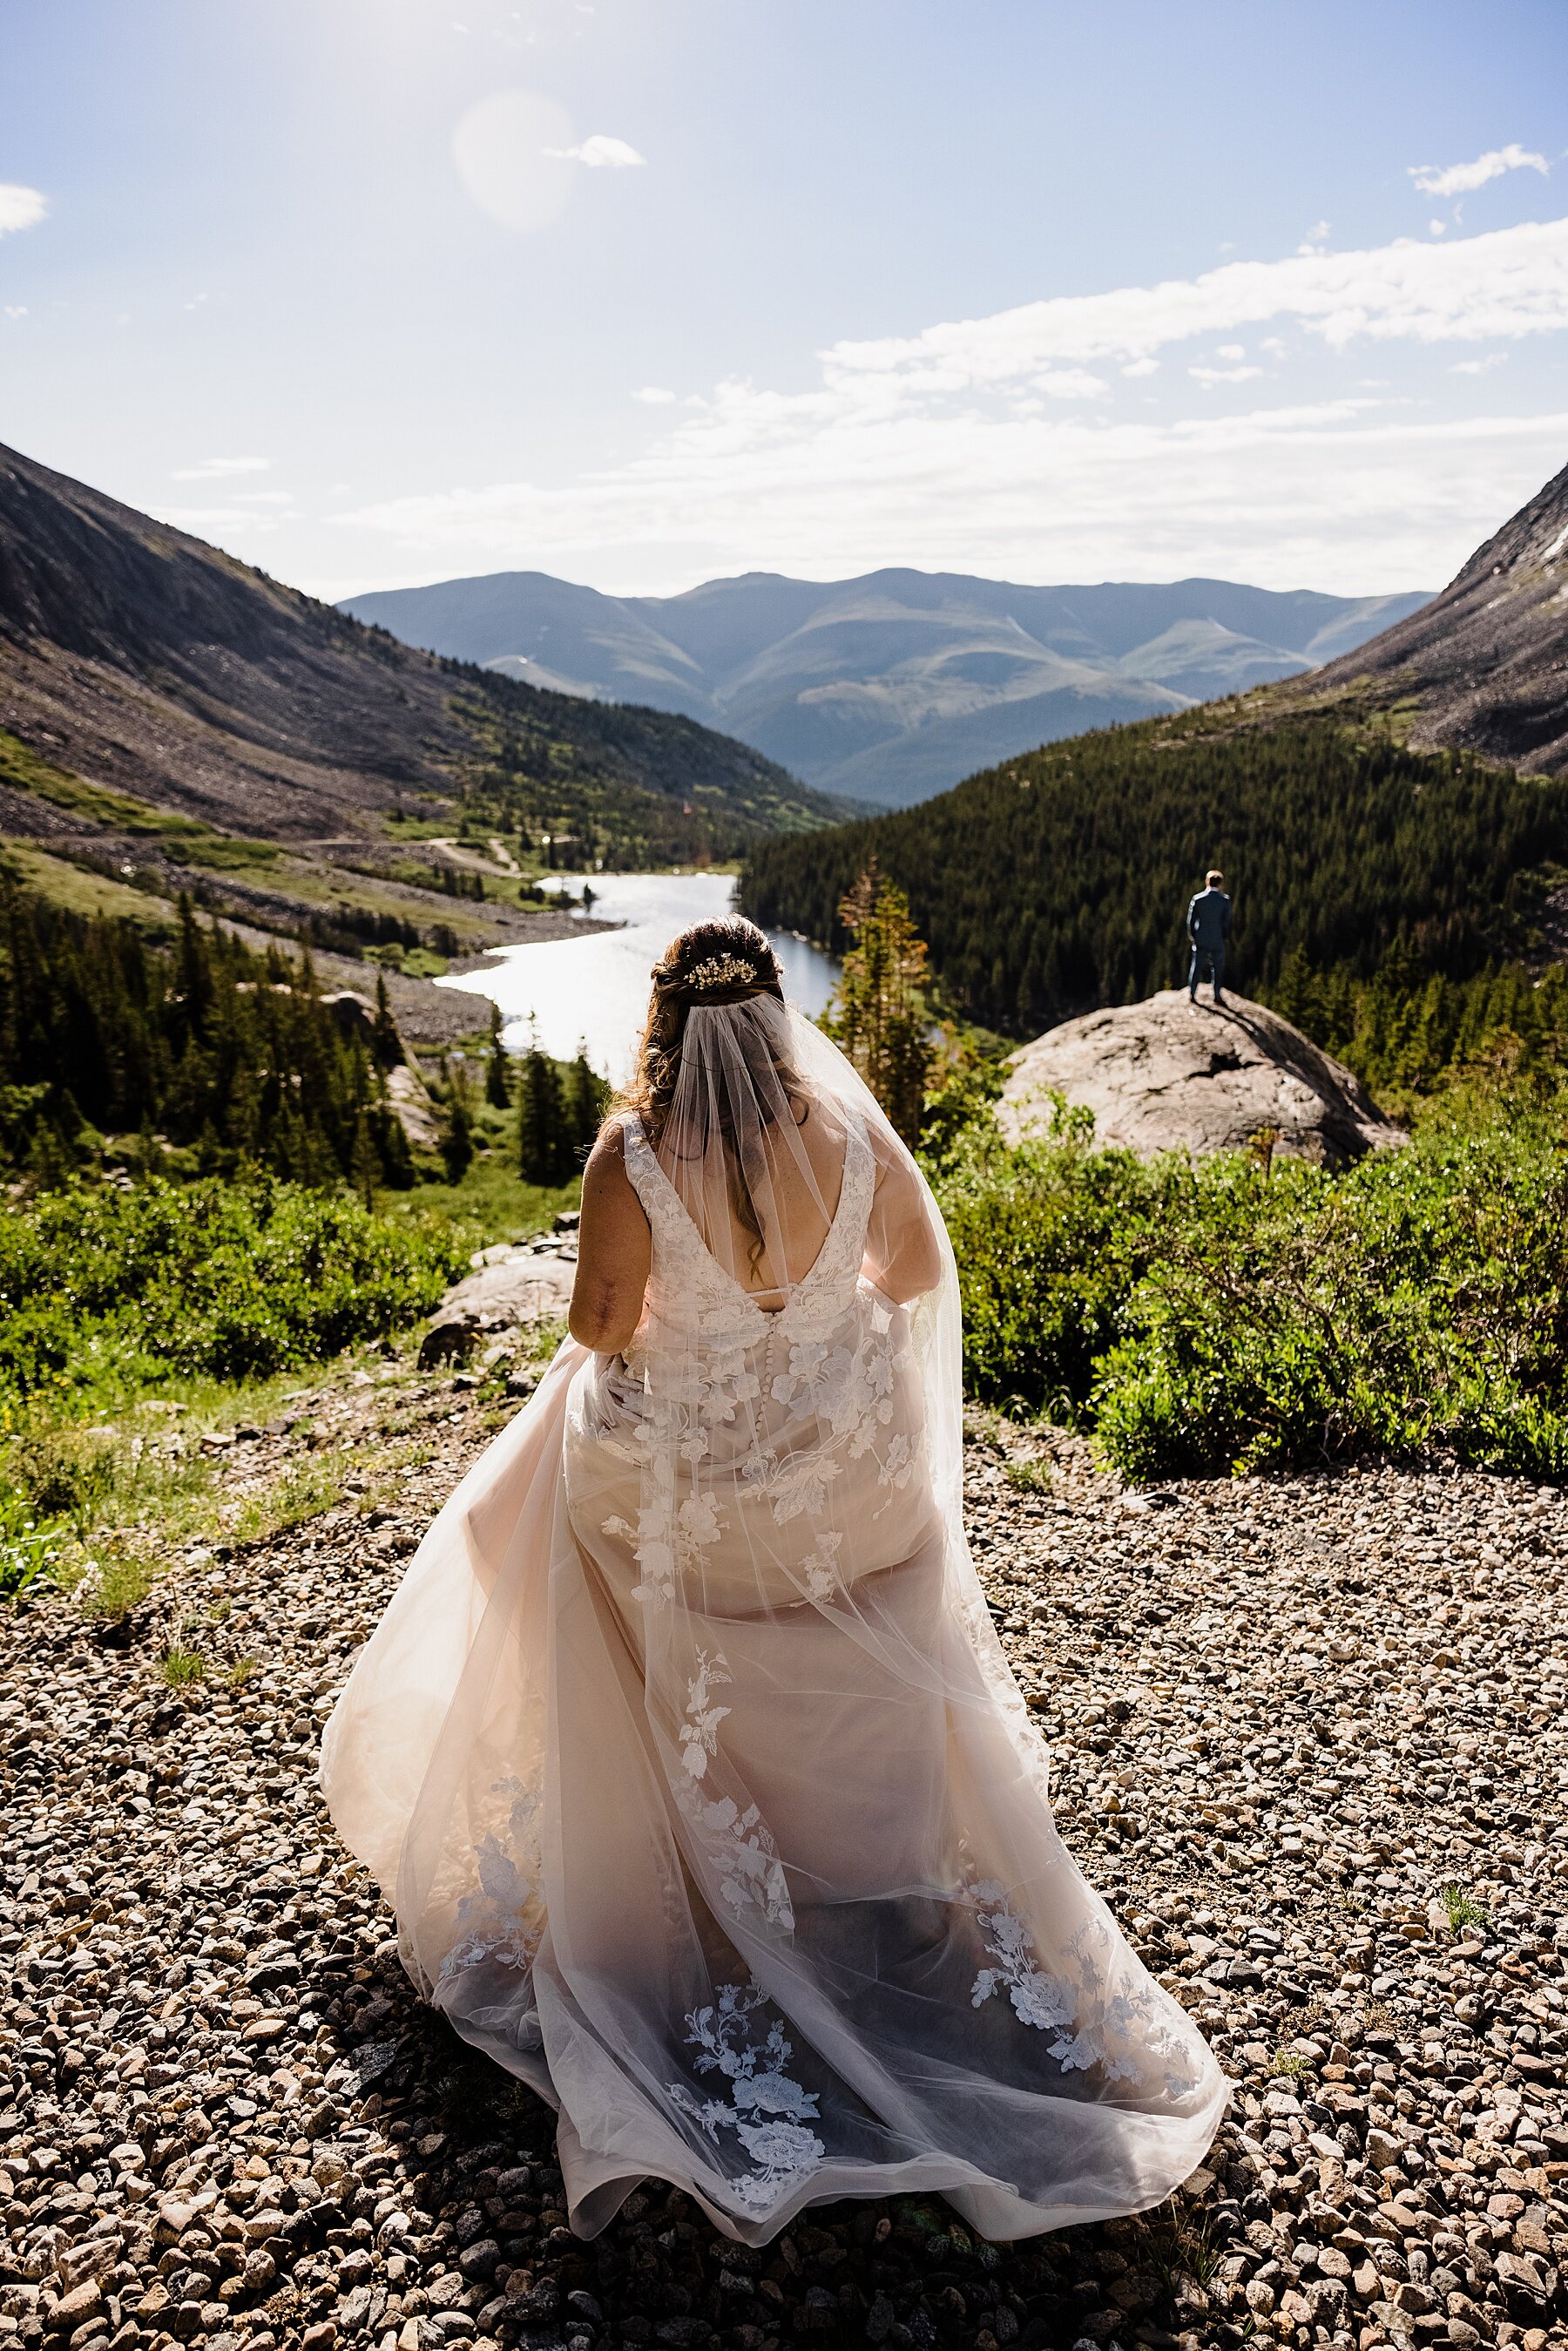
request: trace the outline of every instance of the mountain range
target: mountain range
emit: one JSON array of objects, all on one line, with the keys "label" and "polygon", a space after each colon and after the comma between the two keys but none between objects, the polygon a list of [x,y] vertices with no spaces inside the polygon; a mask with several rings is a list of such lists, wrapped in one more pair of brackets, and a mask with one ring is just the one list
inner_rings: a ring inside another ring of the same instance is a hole
[{"label": "mountain range", "polygon": [[871,862],[905,890],[950,1003],[1005,1033],[1026,1034],[1094,1006],[1136,999],[1179,978],[1184,967],[1183,910],[1210,863],[1225,869],[1236,910],[1226,981],[1254,996],[1313,972],[1341,989],[1395,955],[1406,975],[1464,978],[1504,959],[1538,970],[1568,945],[1568,468],[1481,546],[1437,600],[1323,669],[1130,726],[1041,745],[916,806],[796,840],[755,843],[742,875],[742,904],[759,919],[839,946],[843,897]]},{"label": "mountain range", "polygon": [[508,572],[351,597],[339,609],[415,644],[561,692],[648,704],[724,729],[822,789],[885,806],[911,805],[995,761],[1092,727],[1176,711],[1334,661],[1425,604],[1426,593],[1346,598],[1198,579],[1166,585],[1025,586],[961,575],[889,569],[833,584],[754,572],[669,597],[613,597],[535,571]]}]

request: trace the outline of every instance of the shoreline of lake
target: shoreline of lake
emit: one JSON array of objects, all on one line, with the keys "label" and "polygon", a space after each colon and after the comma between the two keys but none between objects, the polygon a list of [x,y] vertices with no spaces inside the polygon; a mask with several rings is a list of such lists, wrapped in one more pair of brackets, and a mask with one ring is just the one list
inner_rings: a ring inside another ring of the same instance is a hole
[{"label": "shoreline of lake", "polygon": [[[534,1036],[556,1059],[571,1059],[584,1044],[592,1065],[618,1083],[628,1074],[648,1008],[650,967],[673,936],[691,925],[732,914],[738,877],[734,872],[687,869],[634,873],[564,873],[545,878],[579,900],[585,885],[594,893],[591,909],[576,906],[560,935],[547,941],[503,944],[465,960],[432,985],[473,995],[498,1006],[503,1015],[503,1041],[513,1053],[526,1050]],[[794,932],[768,932],[783,969],[786,995],[810,1018],[824,1009],[837,977],[838,962]]]}]

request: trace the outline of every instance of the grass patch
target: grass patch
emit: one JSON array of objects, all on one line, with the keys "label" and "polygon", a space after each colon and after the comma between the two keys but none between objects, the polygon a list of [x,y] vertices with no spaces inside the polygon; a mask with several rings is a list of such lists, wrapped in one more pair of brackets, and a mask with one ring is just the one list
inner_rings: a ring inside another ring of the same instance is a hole
[{"label": "grass patch", "polygon": [[236,1691],[243,1688],[254,1676],[257,1669],[255,1660],[248,1658],[237,1658],[231,1663],[225,1677],[229,1687]]},{"label": "grass patch", "polygon": [[229,1530],[234,1541],[245,1545],[267,1540],[321,1514],[343,1501],[351,1457],[339,1453],[323,1453],[288,1468],[266,1488],[244,1497]]},{"label": "grass patch", "polygon": [[198,828],[194,835],[182,835],[179,845],[171,845],[168,852],[177,862],[189,863],[205,871],[250,872],[274,869],[284,853],[277,843]]},{"label": "grass patch", "polygon": [[92,1568],[80,1585],[80,1600],[85,1614],[99,1620],[112,1622],[128,1616],[148,1597],[157,1578],[157,1568],[151,1555],[118,1546],[101,1549]]},{"label": "grass patch", "polygon": [[1011,1459],[1004,1464],[1003,1475],[1007,1483],[1015,1489],[1026,1493],[1041,1494],[1049,1493],[1053,1489],[1053,1475],[1048,1464],[1039,1458]]},{"label": "grass patch", "polygon": [[37,1578],[50,1576],[67,1557],[72,1547],[73,1529],[64,1518],[39,1518],[26,1495],[11,1486],[0,1487],[0,1599],[17,1599]]},{"label": "grass patch", "polygon": [[[550,1228],[556,1216],[579,1207],[581,1183],[576,1179],[556,1187],[525,1184],[517,1174],[516,1149],[511,1143],[512,1117],[501,1130],[498,1114],[492,1113],[497,1123],[493,1147],[475,1155],[457,1186],[423,1185],[411,1194],[383,1196],[377,1205],[392,1226],[419,1234],[433,1246],[452,1245],[465,1253],[499,1242],[517,1243]],[[482,1113],[476,1123],[485,1132]]]},{"label": "grass patch", "polygon": [[145,802],[88,782],[44,760],[15,735],[0,728],[0,779],[110,831],[187,839],[205,833],[207,829],[195,820],[152,808]]},{"label": "grass patch", "polygon": [[10,838],[0,844],[0,860],[14,872],[19,883],[62,910],[85,919],[127,920],[147,939],[161,941],[170,937],[176,926],[176,912],[171,901],[126,881],[114,879],[94,869],[44,852],[32,843]]},{"label": "grass patch", "polygon": [[1484,1928],[1487,1924],[1488,1915],[1483,1906],[1456,1883],[1450,1882],[1441,1886],[1438,1897],[1446,1912],[1450,1929],[1456,1935],[1469,1928]]},{"label": "grass patch", "polygon": [[1168,2311],[1179,2302],[1181,2285],[1188,2280],[1206,2291],[1217,2275],[1224,2252],[1216,2237],[1212,2215],[1200,2209],[1171,2202],[1135,2222],[1136,2265],[1148,2268],[1158,2281],[1161,2300]]},{"label": "grass patch", "polygon": [[158,1666],[159,1677],[171,1689],[186,1688],[205,1679],[206,1663],[199,1653],[185,1646],[179,1639],[161,1656]]}]

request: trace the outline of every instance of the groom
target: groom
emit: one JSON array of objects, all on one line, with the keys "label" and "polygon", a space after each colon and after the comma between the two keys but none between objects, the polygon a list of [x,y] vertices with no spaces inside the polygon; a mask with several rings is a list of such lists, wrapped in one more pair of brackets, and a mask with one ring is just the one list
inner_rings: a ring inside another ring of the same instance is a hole
[{"label": "groom", "polygon": [[1195,1002],[1201,968],[1206,961],[1212,973],[1213,1002],[1221,1004],[1226,946],[1231,925],[1231,901],[1222,888],[1224,875],[1218,868],[1208,871],[1205,889],[1190,899],[1186,924],[1191,948],[1189,978],[1189,999]]}]

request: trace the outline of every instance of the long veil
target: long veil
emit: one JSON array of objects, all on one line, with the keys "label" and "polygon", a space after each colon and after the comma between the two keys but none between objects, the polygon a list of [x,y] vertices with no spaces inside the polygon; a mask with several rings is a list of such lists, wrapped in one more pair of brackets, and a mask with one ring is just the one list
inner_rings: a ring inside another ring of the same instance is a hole
[{"label": "long veil", "polygon": [[1044,1752],[993,1631],[963,1533],[960,1308],[951,1247],[919,1168],[845,1057],[815,1028],[768,994],[693,1007],[672,1096],[654,1132],[627,1117],[620,1146],[654,1238],[644,1322],[623,1355],[592,1356],[568,1340],[531,1402],[464,1479],[429,1532],[327,1726],[321,1777],[337,1827],[393,1900],[405,1966],[461,2033],[556,2103],[573,2226],[591,2235],[649,2172],[680,2183],[733,2236],[761,2242],[804,2204],[839,2195],[940,2189],[983,2234],[1006,2238],[1147,2206],[1194,2168],[1216,2128],[1226,2085],[1186,2014],[1147,1977],[1055,1836]]}]

